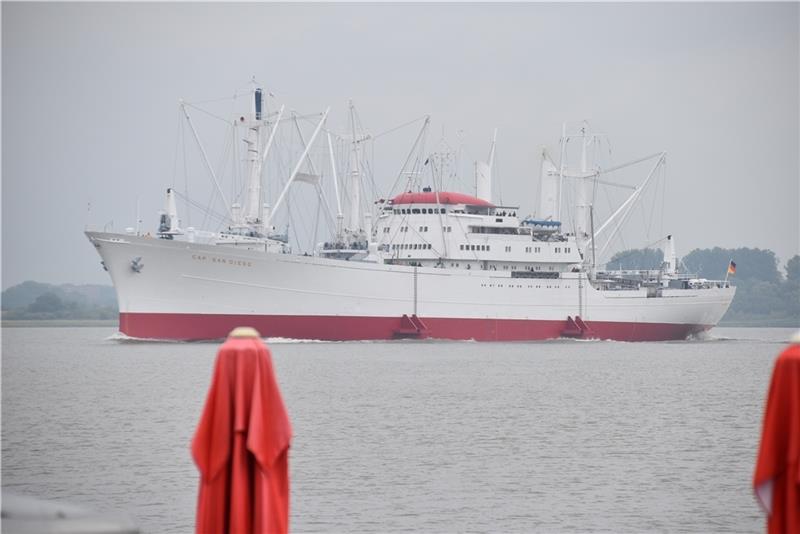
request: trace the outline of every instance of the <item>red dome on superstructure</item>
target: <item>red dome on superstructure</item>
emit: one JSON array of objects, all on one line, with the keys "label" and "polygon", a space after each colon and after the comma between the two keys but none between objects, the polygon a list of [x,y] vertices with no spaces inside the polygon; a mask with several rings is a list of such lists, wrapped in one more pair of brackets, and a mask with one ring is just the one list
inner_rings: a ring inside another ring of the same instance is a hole
[{"label": "red dome on superstructure", "polygon": [[494,207],[493,204],[485,200],[466,194],[455,192],[407,192],[399,195],[390,200],[393,205],[404,204],[437,204],[437,194],[438,196],[438,204],[452,205],[453,204],[461,204],[479,206]]}]

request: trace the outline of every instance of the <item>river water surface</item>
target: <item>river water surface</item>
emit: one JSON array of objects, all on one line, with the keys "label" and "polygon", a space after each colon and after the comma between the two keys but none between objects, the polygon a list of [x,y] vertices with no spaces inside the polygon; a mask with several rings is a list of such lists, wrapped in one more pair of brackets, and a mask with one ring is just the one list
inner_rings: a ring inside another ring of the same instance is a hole
[{"label": "river water surface", "polygon": [[[295,431],[291,452],[291,529],[297,532],[484,532],[753,532],[763,529],[763,517],[752,496],[750,484],[773,361],[793,332],[789,329],[716,329],[706,340],[662,343],[556,341],[529,343],[489,343],[428,341],[329,343],[270,341],[276,370]],[[114,338],[115,328],[12,328],[2,330],[2,486],[7,491],[129,514],[145,532],[189,533],[193,530],[198,478],[188,448],[204,402],[218,343],[123,342]]]}]

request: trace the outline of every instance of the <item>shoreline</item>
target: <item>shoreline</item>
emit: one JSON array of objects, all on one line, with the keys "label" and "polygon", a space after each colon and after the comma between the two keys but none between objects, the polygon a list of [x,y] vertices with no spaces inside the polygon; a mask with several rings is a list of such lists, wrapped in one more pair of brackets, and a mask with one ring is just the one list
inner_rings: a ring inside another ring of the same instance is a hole
[{"label": "shoreline", "polygon": [[760,321],[756,318],[751,320],[733,320],[721,322],[714,327],[733,328],[789,328],[800,329],[800,322],[794,322],[790,319],[786,319],[766,320]]},{"label": "shoreline", "polygon": [[118,327],[119,323],[118,319],[17,319],[7,320],[3,319],[1,325],[2,328],[12,327],[19,328],[54,327]]}]

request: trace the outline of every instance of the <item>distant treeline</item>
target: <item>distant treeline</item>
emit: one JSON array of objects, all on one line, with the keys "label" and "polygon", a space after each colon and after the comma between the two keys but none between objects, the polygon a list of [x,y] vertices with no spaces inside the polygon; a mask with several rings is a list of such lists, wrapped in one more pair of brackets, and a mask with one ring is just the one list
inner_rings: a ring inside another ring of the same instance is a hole
[{"label": "distant treeline", "polygon": [[42,320],[65,319],[118,319],[118,309],[115,292],[112,286],[98,285],[77,285],[69,284],[55,285],[31,281],[27,281],[2,291],[2,319],[7,320]]},{"label": "distant treeline", "polygon": [[[716,247],[712,249],[695,249],[680,260],[681,271],[696,274],[699,278],[724,279],[730,260],[736,263],[736,272],[728,278],[737,288],[736,295],[729,310],[723,319],[724,324],[800,327],[800,256],[796,255],[789,260],[783,274],[778,268],[778,260],[771,250],[747,248],[727,249]],[[663,261],[663,250],[646,248],[626,250],[615,254],[606,265],[608,269],[659,269]]]}]

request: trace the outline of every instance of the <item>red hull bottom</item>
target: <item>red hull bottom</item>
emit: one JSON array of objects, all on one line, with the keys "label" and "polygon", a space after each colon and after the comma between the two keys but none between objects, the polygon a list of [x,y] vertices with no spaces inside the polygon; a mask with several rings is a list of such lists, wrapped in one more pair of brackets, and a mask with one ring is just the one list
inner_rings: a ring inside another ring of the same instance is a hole
[{"label": "red hull bottom", "polygon": [[[339,341],[356,340],[386,340],[401,337],[411,337],[458,340],[495,341],[519,341],[561,338],[568,326],[568,321],[496,319],[432,318],[421,317],[426,329],[417,336],[401,335],[397,333],[407,333],[401,317],[311,316],[269,316],[202,314],[142,313],[120,313],[120,331],[128,336],[136,338],[172,340],[212,340],[226,337],[237,326],[252,326],[265,337],[275,337]],[[712,325],[587,321],[590,332],[582,337],[623,341],[657,341],[686,339],[690,335],[710,329]]]}]

